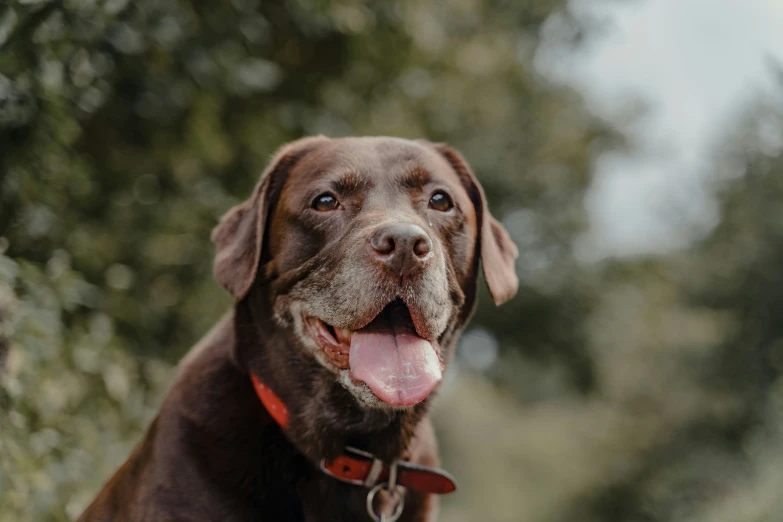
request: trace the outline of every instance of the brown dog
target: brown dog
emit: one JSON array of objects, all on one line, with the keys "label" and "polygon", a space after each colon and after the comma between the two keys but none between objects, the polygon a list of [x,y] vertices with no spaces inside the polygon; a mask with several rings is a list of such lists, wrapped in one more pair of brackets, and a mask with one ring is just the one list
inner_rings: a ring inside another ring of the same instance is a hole
[{"label": "brown dog", "polygon": [[84,513],[80,521],[370,521],[368,509],[390,521],[401,511],[401,520],[435,520],[437,510],[434,494],[453,490],[449,475],[434,468],[438,458],[433,430],[426,416],[430,400],[475,305],[479,259],[493,300],[500,305],[518,290],[513,262],[518,252],[505,230],[489,213],[481,187],[463,158],[449,146],[391,138],[305,138],[286,146],[276,154],[250,199],[227,212],[212,234],[216,245],[215,276],[237,298],[235,308],[191,351],[145,438]]}]

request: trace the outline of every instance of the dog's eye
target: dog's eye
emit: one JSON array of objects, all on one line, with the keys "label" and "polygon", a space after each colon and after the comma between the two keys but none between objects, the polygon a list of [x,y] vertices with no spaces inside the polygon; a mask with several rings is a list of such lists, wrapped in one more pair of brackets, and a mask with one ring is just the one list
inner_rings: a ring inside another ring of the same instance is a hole
[{"label": "dog's eye", "polygon": [[313,200],[312,204],[312,208],[319,211],[329,211],[337,209],[339,207],[339,203],[337,199],[332,195],[328,193],[325,193],[318,196]]},{"label": "dog's eye", "polygon": [[430,208],[443,212],[445,212],[453,208],[453,203],[449,195],[442,191],[436,191],[431,197],[429,204]]}]

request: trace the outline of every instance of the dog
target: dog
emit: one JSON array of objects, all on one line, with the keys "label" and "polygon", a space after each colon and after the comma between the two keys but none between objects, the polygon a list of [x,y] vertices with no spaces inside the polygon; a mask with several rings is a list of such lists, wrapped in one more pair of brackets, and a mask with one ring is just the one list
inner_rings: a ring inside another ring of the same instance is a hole
[{"label": "dog", "polygon": [[78,520],[83,522],[168,521],[431,521],[437,519],[437,495],[455,490],[454,479],[438,467],[436,440],[427,412],[461,333],[475,309],[480,261],[490,294],[497,305],[513,298],[519,285],[513,264],[518,250],[501,224],[490,214],[483,190],[465,159],[448,145],[386,137],[331,138],[308,137],[283,146],[274,156],[249,199],[228,211],[213,231],[215,277],[235,298],[235,306],[182,360],[178,374],[145,437]]}]

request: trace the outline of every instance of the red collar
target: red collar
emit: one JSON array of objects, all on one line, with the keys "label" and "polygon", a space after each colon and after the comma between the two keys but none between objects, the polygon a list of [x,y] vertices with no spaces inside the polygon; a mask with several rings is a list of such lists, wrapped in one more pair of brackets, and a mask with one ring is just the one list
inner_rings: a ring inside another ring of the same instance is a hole
[{"label": "red collar", "polygon": [[[388,464],[383,462],[372,454],[347,446],[345,452],[329,463],[322,459],[320,466],[325,473],[341,481],[351,484],[372,488],[379,484],[389,483],[428,493],[447,494],[456,490],[456,485],[452,476],[441,469],[414,464],[403,460],[398,460]],[[273,419],[285,430],[288,426],[288,409],[278,396],[255,376],[251,374],[253,385],[258,397]]]},{"label": "red collar", "polygon": [[280,398],[267,386],[261,382],[253,373],[251,376],[254,388],[260,400],[270,415],[284,431],[288,426],[288,412],[287,408]]}]

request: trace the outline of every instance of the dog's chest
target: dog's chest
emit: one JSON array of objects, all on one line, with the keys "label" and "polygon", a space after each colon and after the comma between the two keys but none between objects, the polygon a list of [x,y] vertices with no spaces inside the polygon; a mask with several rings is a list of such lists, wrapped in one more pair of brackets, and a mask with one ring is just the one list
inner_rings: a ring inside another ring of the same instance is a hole
[{"label": "dog's chest", "polygon": [[252,511],[248,520],[262,522],[367,522],[368,518],[364,504],[366,493],[363,489],[340,483],[324,475],[318,470],[311,468],[292,482],[288,480],[276,482],[280,477],[267,475],[259,477],[251,503]]},{"label": "dog's chest", "polygon": [[239,471],[247,477],[235,492],[240,493],[243,517],[238,520],[258,522],[346,522],[368,520],[364,505],[366,493],[363,489],[344,484],[328,476],[311,464],[280,435],[274,434],[264,440],[259,453],[246,456]]}]

